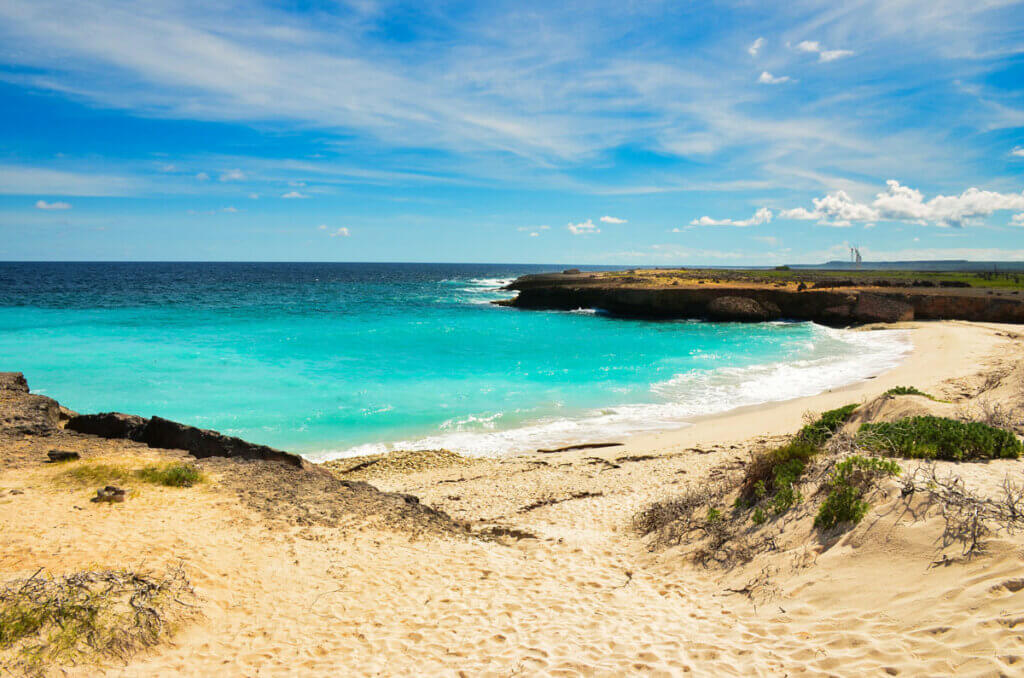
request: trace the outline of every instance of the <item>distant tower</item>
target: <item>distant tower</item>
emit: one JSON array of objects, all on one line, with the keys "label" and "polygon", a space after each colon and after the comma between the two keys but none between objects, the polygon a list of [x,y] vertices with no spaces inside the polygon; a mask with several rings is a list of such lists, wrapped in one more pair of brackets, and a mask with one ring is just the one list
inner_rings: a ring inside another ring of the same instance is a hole
[{"label": "distant tower", "polygon": [[862,261],[862,257],[858,247],[854,247],[855,263],[857,269],[861,268]]}]

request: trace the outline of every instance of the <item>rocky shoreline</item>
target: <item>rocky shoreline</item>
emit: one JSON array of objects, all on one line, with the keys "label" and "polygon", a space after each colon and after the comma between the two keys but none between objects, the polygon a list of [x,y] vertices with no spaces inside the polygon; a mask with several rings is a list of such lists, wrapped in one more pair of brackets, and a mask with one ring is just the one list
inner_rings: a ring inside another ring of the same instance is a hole
[{"label": "rocky shoreline", "polygon": [[891,323],[915,320],[961,320],[979,322],[1024,323],[1024,297],[1016,290],[921,286],[874,284],[812,287],[800,282],[763,283],[738,280],[717,281],[709,274],[707,279],[671,277],[660,271],[657,275],[636,275],[579,273],[573,272],[521,276],[505,288],[519,292],[518,297],[494,303],[524,309],[567,310],[591,308],[625,316],[755,322],[782,319],[807,320],[830,326],[844,326],[873,323]]}]

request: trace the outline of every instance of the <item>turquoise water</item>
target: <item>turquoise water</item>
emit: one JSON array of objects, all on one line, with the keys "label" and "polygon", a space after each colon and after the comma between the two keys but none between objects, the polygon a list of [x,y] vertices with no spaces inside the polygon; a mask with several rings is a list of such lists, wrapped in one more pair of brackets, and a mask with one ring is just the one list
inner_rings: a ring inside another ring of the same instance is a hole
[{"label": "turquoise water", "polygon": [[845,333],[805,323],[728,324],[627,320],[592,312],[537,312],[495,307],[489,301],[509,296],[499,285],[538,267],[369,264],[0,264],[0,370],[24,371],[32,388],[82,412],[115,410],[170,418],[319,458],[402,447],[445,447],[475,454],[501,454],[579,440],[604,440],[632,433],[678,427],[694,416],[754,403],[806,395],[872,375],[894,365],[908,348],[903,333]]}]

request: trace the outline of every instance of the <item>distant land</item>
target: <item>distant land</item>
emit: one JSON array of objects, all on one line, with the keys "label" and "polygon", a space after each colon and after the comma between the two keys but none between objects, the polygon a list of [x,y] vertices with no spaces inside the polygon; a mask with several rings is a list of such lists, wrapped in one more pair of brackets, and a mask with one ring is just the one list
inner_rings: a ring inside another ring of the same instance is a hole
[{"label": "distant land", "polygon": [[903,261],[881,261],[877,262],[865,261],[858,263],[834,260],[823,264],[813,264],[789,265],[793,269],[830,270],[892,270],[933,271],[937,272],[948,271],[1024,271],[1024,261],[979,261],[957,260]]}]

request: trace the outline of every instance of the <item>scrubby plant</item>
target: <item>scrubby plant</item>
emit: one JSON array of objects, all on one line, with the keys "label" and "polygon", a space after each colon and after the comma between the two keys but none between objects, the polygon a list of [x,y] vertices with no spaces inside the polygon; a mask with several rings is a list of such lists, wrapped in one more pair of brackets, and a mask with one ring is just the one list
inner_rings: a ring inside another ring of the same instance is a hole
[{"label": "scrubby plant", "polygon": [[103,486],[125,484],[134,479],[147,483],[172,487],[190,487],[204,479],[203,475],[196,465],[184,462],[169,462],[132,470],[123,465],[104,463],[76,463],[63,473],[64,478],[78,484]]},{"label": "scrubby plant", "polygon": [[760,507],[756,507],[753,512],[751,516],[752,522],[756,525],[760,525],[764,523],[767,518],[764,512]]},{"label": "scrubby plant", "polygon": [[59,577],[34,576],[0,585],[0,650],[15,660],[4,665],[20,673],[35,674],[55,665],[110,659],[128,660],[137,650],[155,645],[169,635],[177,623],[194,613],[194,594],[182,569],[176,568],[159,577],[121,570],[87,571]]},{"label": "scrubby plant", "polygon": [[803,427],[796,436],[816,446],[821,446],[844,424],[848,421],[853,412],[857,409],[858,404],[851,404],[824,412],[817,420]]},{"label": "scrubby plant", "polygon": [[869,423],[862,425],[857,437],[857,442],[869,449],[900,457],[962,461],[1007,458],[1015,459],[1020,457],[1022,445],[1013,433],[978,422],[964,422],[952,419],[930,416],[918,416],[891,422]]},{"label": "scrubby plant", "polygon": [[95,485],[108,485],[123,484],[131,478],[131,473],[129,469],[122,465],[106,463],[74,463],[62,474],[65,479],[82,484]]},{"label": "scrubby plant", "polygon": [[857,405],[851,404],[824,413],[816,420],[804,426],[791,441],[778,448],[756,455],[748,465],[740,491],[740,497],[751,506],[770,496],[771,506],[776,515],[799,503],[801,497],[796,485],[811,459],[821,453],[821,448],[849,419]]},{"label": "scrubby plant", "polygon": [[200,470],[194,464],[186,463],[171,463],[163,465],[146,467],[135,472],[136,477],[146,482],[172,487],[189,487],[203,480],[203,476]]},{"label": "scrubby plant", "polygon": [[847,458],[837,464],[828,481],[829,492],[815,519],[815,526],[822,529],[829,529],[846,522],[857,524],[866,514],[870,506],[863,498],[866,491],[878,478],[897,475],[902,471],[894,461],[853,455]]},{"label": "scrubby plant", "polygon": [[947,402],[938,399],[932,395],[926,392],[924,392],[913,386],[897,386],[886,391],[884,395],[889,396],[901,396],[908,395],[925,397],[936,402]]}]

